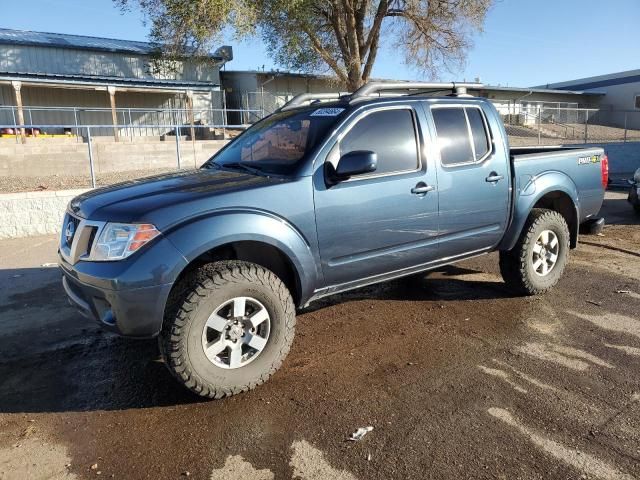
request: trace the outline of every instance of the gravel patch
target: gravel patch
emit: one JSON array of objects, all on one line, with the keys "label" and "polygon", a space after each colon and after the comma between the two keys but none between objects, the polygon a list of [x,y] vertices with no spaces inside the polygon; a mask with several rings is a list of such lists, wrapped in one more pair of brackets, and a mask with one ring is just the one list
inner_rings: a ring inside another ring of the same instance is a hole
[{"label": "gravel patch", "polygon": [[[20,177],[0,177],[0,193],[11,193],[31,191],[61,190],[87,188],[91,188],[91,180],[87,175],[67,176],[56,176]],[[105,186],[129,180],[163,173],[175,171],[175,169],[162,168],[160,169],[148,169],[106,173],[96,175],[97,186]]]}]

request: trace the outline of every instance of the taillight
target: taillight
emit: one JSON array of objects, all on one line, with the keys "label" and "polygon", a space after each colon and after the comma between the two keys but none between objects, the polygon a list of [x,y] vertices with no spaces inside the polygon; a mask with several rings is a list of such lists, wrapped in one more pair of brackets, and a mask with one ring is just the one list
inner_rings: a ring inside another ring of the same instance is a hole
[{"label": "taillight", "polygon": [[606,154],[604,154],[601,159],[601,178],[603,189],[607,190],[606,189],[608,185],[609,175],[609,163],[608,158]]}]

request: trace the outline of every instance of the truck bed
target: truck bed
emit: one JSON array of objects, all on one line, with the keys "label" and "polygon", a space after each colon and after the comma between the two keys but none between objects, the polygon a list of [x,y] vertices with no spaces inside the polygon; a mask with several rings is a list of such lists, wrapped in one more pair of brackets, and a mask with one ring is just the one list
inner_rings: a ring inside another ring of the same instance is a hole
[{"label": "truck bed", "polygon": [[574,186],[579,198],[575,199],[580,208],[580,217],[578,221],[582,222],[598,213],[602,203],[603,197],[601,162],[605,151],[599,147],[593,147],[583,148],[571,146],[535,146],[533,147],[520,147],[510,148],[509,152],[513,168],[517,195],[529,195],[542,186],[542,177],[551,174],[559,174]]}]

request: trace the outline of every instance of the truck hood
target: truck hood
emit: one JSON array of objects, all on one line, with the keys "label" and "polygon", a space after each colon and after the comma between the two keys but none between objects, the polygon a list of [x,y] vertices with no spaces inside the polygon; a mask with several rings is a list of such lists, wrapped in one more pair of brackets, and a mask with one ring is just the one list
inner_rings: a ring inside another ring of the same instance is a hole
[{"label": "truck hood", "polygon": [[[220,196],[241,191],[246,191],[288,181],[279,177],[269,177],[234,171],[215,169],[200,169],[159,175],[129,181],[89,191],[73,199],[70,204],[70,210],[80,217],[96,221],[131,222],[153,222],[153,213],[169,207],[185,206],[183,213],[184,217],[199,214],[195,210],[203,208],[202,200],[207,200],[206,205],[207,210],[216,208]],[[166,219],[166,223],[173,223],[174,219]]]}]

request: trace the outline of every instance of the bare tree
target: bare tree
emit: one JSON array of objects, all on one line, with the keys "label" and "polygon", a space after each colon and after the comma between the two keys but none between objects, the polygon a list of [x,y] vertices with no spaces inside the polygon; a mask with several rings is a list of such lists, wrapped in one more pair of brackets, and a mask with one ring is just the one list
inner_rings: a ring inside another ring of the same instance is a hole
[{"label": "bare tree", "polygon": [[218,40],[225,29],[232,29],[238,38],[246,38],[259,33],[268,46],[270,54],[277,63],[288,68],[305,71],[318,71],[329,68],[349,89],[356,89],[369,79],[379,51],[381,39],[395,46],[399,58],[433,78],[442,67],[451,70],[460,67],[464,61],[473,33],[481,30],[487,12],[495,0],[200,0],[113,0],[122,8],[140,7],[151,24],[151,39],[162,45],[163,53],[169,57],[204,54]]}]

